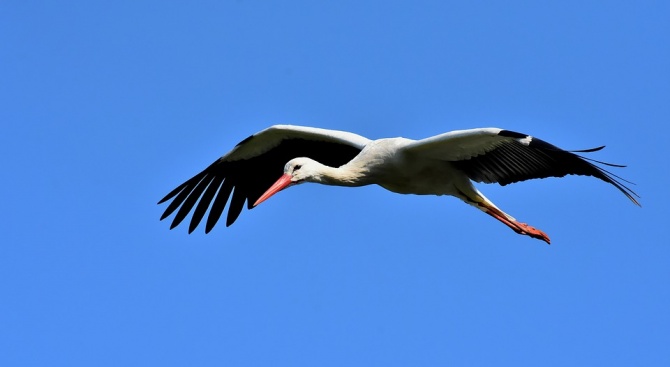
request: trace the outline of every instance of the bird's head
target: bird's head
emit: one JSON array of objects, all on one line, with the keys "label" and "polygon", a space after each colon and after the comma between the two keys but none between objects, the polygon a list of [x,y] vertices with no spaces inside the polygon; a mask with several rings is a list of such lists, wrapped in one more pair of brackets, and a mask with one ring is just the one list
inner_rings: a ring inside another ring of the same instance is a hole
[{"label": "bird's head", "polygon": [[283,175],[254,203],[254,207],[258,205],[280,191],[291,186],[306,182],[318,182],[320,178],[320,170],[321,164],[311,159],[302,157],[290,160],[285,166]]}]

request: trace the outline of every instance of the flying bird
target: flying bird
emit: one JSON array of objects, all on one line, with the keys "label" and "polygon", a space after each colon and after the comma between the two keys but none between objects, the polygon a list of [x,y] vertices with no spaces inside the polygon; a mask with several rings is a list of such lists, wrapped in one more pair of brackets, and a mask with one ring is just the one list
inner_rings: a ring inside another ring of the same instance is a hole
[{"label": "flying bird", "polygon": [[620,181],[626,181],[597,165],[625,167],[594,160],[575,154],[601,150],[604,146],[585,150],[567,151],[529,135],[498,128],[481,128],[453,131],[420,140],[413,140],[400,137],[372,140],[350,132],[289,125],[275,125],[244,139],[230,151],[202,171],[167,194],[158,204],[171,200],[160,220],[164,219],[176,211],[170,230],[178,225],[193,211],[189,226],[189,233],[195,230],[207,213],[205,232],[209,233],[218,221],[228,202],[226,226],[233,225],[246,203],[250,210],[285,188],[307,182],[331,185],[355,187],[376,184],[395,193],[426,195],[451,195],[495,218],[519,234],[526,235],[550,243],[549,237],[542,231],[517,220],[497,207],[476,188],[471,182],[507,184],[532,179],[570,175],[592,176],[613,185],[637,205],[639,196]]}]

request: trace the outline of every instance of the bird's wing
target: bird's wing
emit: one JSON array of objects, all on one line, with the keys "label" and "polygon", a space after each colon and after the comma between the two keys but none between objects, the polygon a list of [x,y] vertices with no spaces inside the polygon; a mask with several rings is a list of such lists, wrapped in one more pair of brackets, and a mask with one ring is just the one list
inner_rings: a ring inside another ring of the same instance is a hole
[{"label": "bird's wing", "polygon": [[624,180],[591,162],[617,167],[623,166],[597,161],[574,154],[598,151],[605,146],[579,151],[566,151],[546,142],[526,134],[495,128],[479,128],[475,129],[454,131],[413,142],[403,148],[406,153],[452,162],[453,165],[462,171],[471,179],[477,182],[507,184],[530,179],[552,177],[562,177],[566,175],[580,175],[593,176],[611,184],[625,194],[630,200],[639,205],[635,197],[640,197],[619,180]]},{"label": "bird's wing", "polygon": [[189,228],[189,234],[197,227],[209,208],[205,231],[209,233],[220,217],[227,202],[232,193],[228,211],[226,225],[230,225],[236,220],[243,208],[246,200],[250,210],[253,204],[272,183],[282,175],[285,164],[290,160],[297,157],[307,157],[328,166],[337,167],[345,164],[355,157],[369,141],[367,138],[347,132],[307,127],[284,125],[275,125],[248,137],[235,146],[232,150],[214,162],[208,167],[173,190],[158,202],[160,204],[172,199],[162,216],[161,221],[178,209],[170,228],[177,227],[195,206]]}]

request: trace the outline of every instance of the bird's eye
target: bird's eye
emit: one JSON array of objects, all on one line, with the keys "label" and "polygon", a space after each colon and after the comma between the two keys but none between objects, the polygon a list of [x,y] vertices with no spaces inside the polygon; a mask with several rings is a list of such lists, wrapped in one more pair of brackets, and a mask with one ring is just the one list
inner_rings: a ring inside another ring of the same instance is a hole
[{"label": "bird's eye", "polygon": [[294,171],[300,170],[299,169],[303,166],[301,165],[297,165],[295,166],[294,167]]}]

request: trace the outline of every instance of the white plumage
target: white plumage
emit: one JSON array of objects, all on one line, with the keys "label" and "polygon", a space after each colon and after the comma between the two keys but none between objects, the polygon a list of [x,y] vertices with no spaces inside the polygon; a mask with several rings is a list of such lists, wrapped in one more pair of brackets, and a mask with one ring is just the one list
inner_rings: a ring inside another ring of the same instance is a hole
[{"label": "white plumage", "polygon": [[498,208],[472,185],[472,181],[505,185],[511,183],[535,178],[562,177],[569,174],[593,176],[613,185],[638,206],[637,195],[608,171],[586,160],[610,166],[623,167],[585,158],[575,154],[597,151],[604,147],[570,152],[528,135],[497,128],[483,128],[454,131],[420,140],[397,138],[371,140],[349,132],[288,125],[276,125],[250,136],[204,170],[176,188],[163,198],[159,204],[172,199],[160,220],[177,211],[170,228],[176,227],[193,210],[189,233],[196,228],[209,210],[205,231],[209,233],[219,219],[229,198],[226,226],[230,225],[237,219],[246,201],[249,210],[286,187],[305,182],[344,186],[358,186],[377,184],[391,191],[404,194],[441,195],[455,196],[497,219],[518,233],[550,242],[546,233],[518,221]]}]

